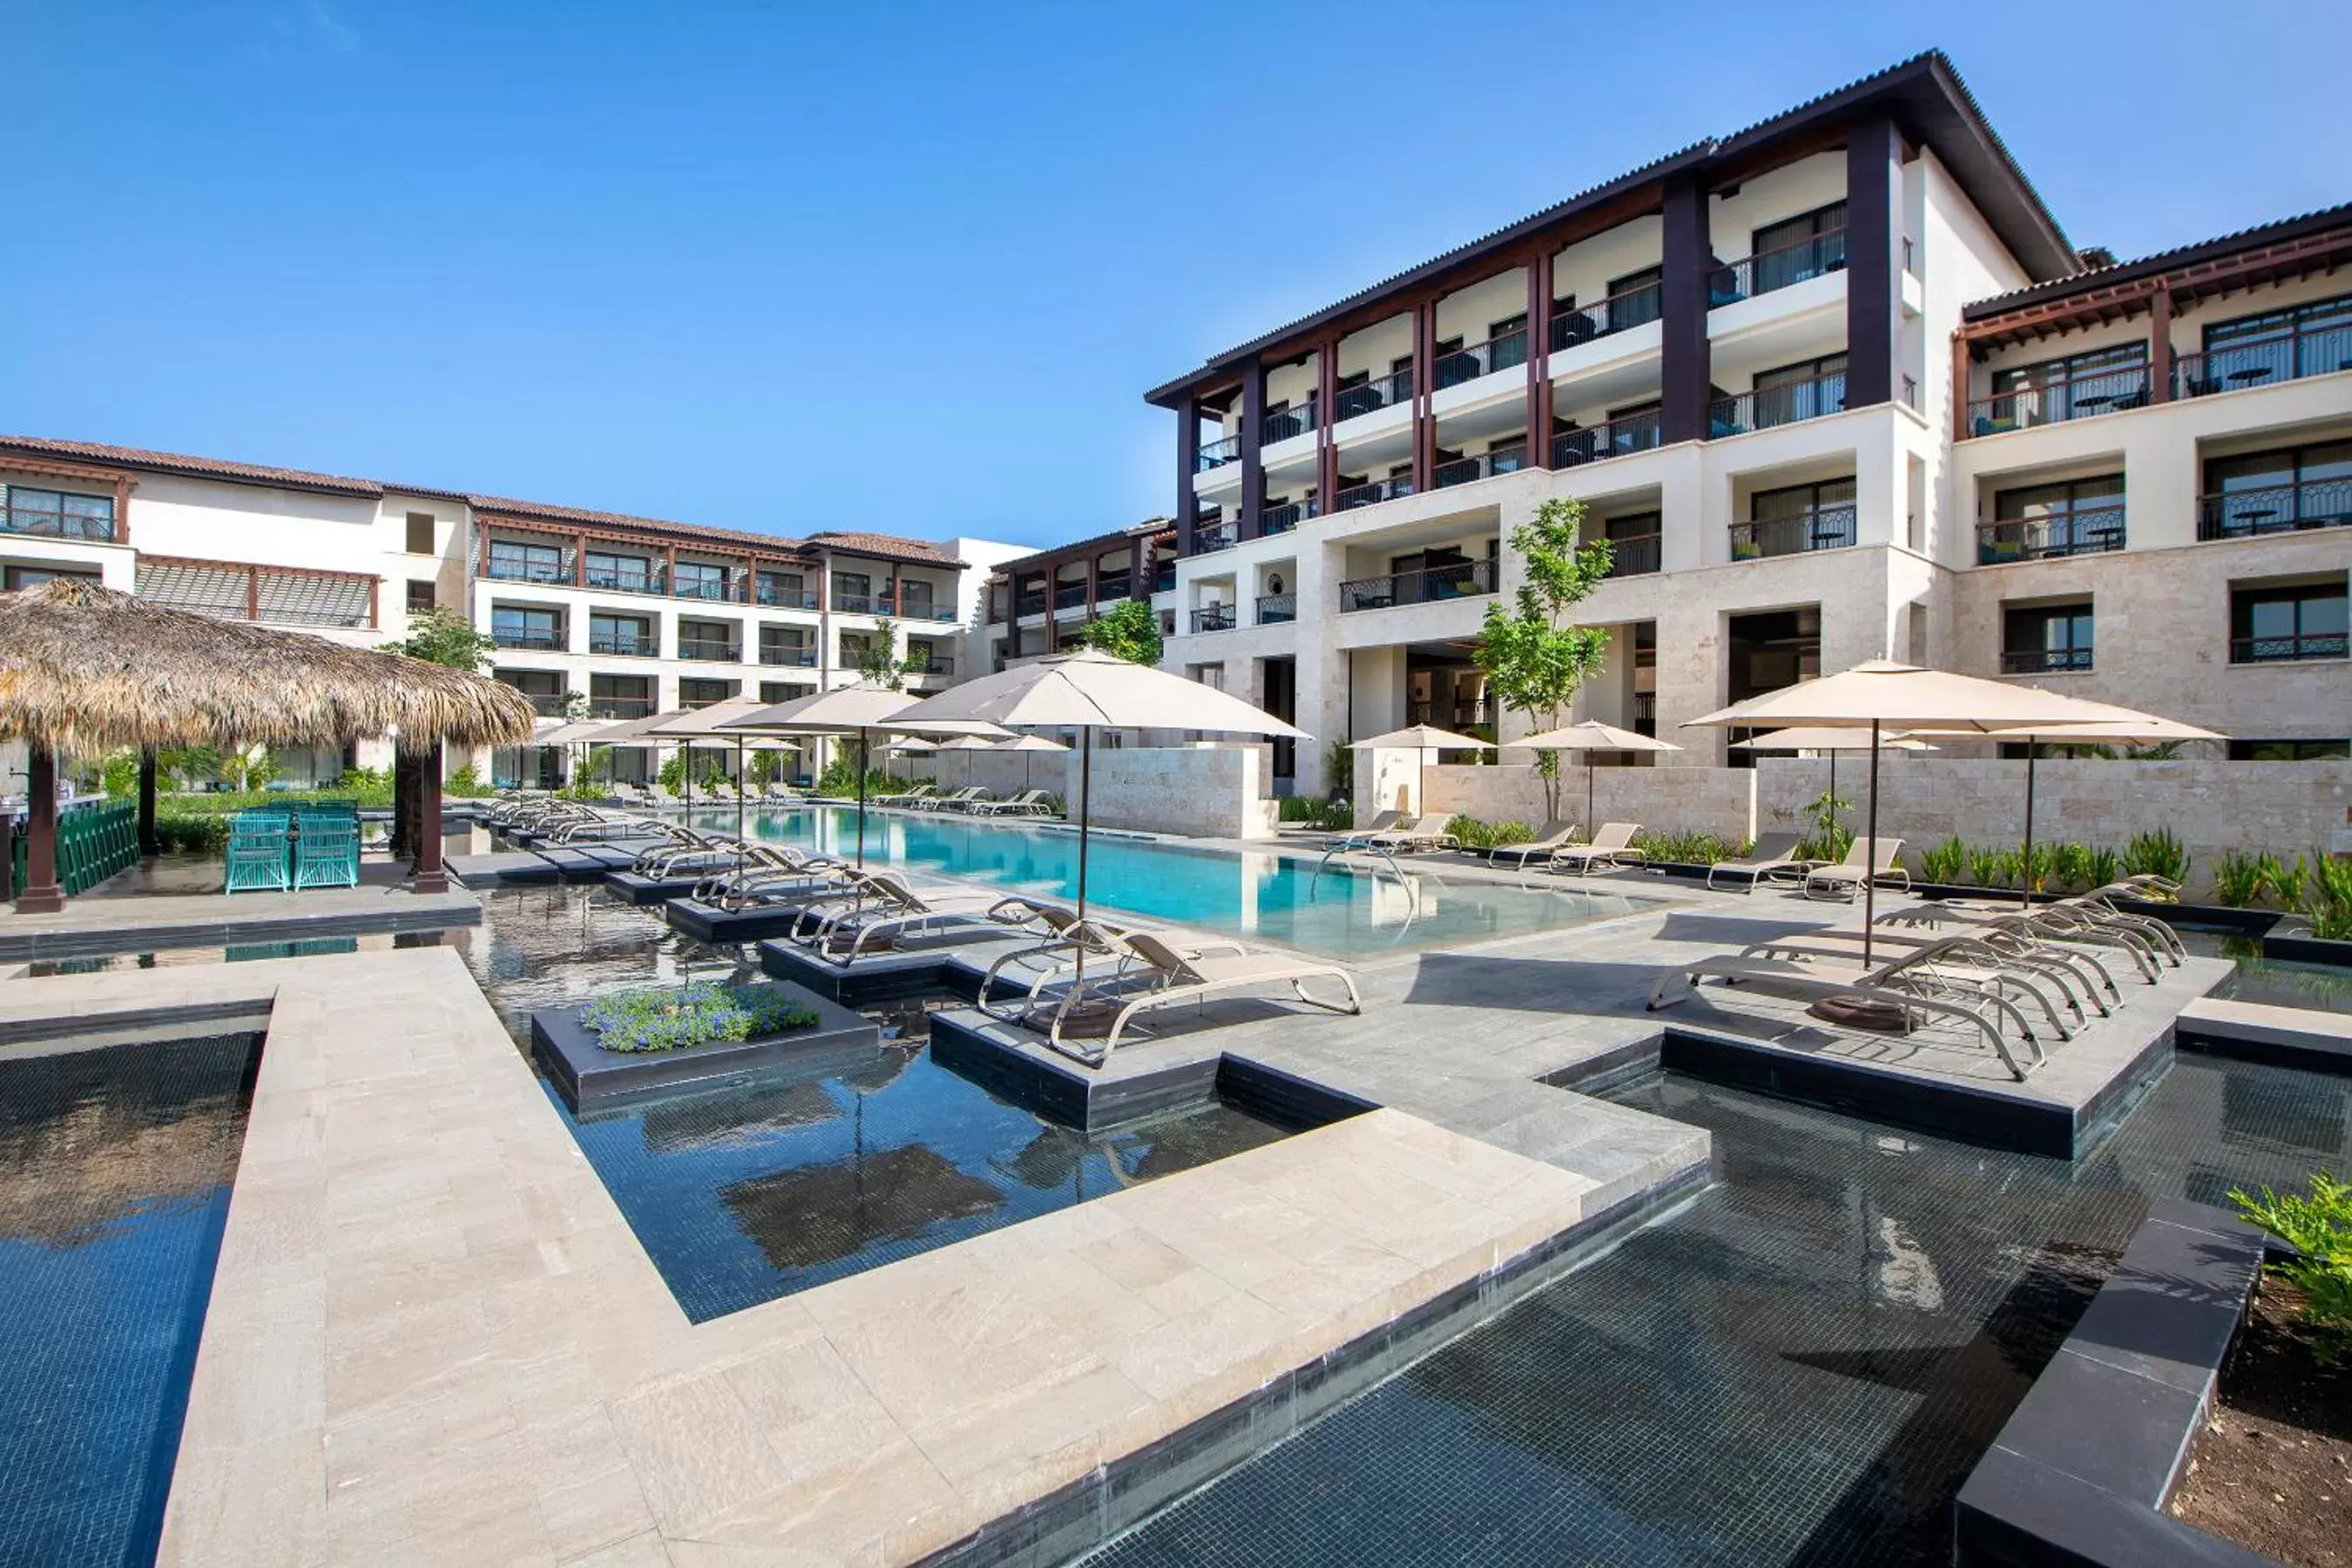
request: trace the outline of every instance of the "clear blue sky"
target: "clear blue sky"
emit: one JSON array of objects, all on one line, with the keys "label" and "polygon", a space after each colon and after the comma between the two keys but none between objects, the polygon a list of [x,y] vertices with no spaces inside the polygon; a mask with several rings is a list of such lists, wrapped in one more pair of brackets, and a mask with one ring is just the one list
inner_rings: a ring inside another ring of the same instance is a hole
[{"label": "clear blue sky", "polygon": [[1222,348],[1703,135],[1727,132],[1932,45],[1945,47],[2075,241],[2134,255],[2352,198],[2346,101],[2320,64],[2352,53],[2352,5],[2263,4],[1561,6],[1521,4],[926,5],[359,4],[357,0],[0,0],[9,223],[0,247],[0,430],[131,444],[792,533],[831,527],[1053,542],[1165,511],[1172,500],[1171,420],[1139,395]]}]

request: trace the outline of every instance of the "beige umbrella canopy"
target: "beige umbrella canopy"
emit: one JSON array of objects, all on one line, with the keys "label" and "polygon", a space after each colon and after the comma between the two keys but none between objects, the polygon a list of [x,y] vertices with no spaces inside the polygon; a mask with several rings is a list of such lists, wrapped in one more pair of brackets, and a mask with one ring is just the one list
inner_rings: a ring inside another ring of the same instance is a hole
[{"label": "beige umbrella canopy", "polygon": [[[1836,763],[1839,751],[1870,751],[1872,742],[1866,731],[1822,726],[1801,726],[1779,730],[1733,743],[1730,749],[1755,752],[1816,752],[1827,753],[1830,764],[1828,795],[1836,800]],[[1898,732],[1880,736],[1882,749],[1915,752],[1937,749],[1925,742]]]},{"label": "beige umbrella canopy", "polygon": [[[992,749],[995,743],[976,735],[959,735],[938,743],[935,749],[939,752],[968,752]],[[970,785],[974,764],[968,759],[966,765],[966,784]]]},{"label": "beige umbrella canopy", "polygon": [[773,706],[760,699],[738,696],[677,713],[646,734],[646,738],[681,741],[689,758],[681,771],[689,802],[692,786],[691,744],[698,739],[732,740],[736,751],[735,795],[738,809],[737,837],[742,837],[745,830],[744,754],[748,742],[767,749],[798,750],[772,735],[752,742],[743,724],[747,719]]},{"label": "beige umbrella canopy", "polygon": [[1350,747],[1371,749],[1413,749],[1416,752],[1416,782],[1413,799],[1416,809],[1425,809],[1425,778],[1427,752],[1433,750],[1461,750],[1495,751],[1493,744],[1479,739],[1437,729],[1423,723],[1352,742]]},{"label": "beige umbrella canopy", "polygon": [[1066,754],[1072,748],[1061,742],[1038,735],[1021,735],[1010,740],[996,742],[992,749],[1001,752],[1015,752],[1024,753],[1024,788],[1030,788],[1034,784],[1030,770],[1034,753],[1045,752]]},{"label": "beige umbrella canopy", "polygon": [[[1585,752],[1663,752],[1679,751],[1684,748],[1589,719],[1554,731],[1541,732],[1508,742],[1507,746],[1527,749]],[[1589,761],[1584,764],[1587,780],[1587,810],[1584,829],[1588,837],[1594,829],[1592,802],[1593,770]]]},{"label": "beige umbrella canopy", "polygon": [[1004,732],[990,724],[901,722],[901,718],[921,700],[866,679],[848,686],[824,690],[754,711],[740,721],[742,728],[815,734],[856,734],[858,740],[856,811],[856,864],[862,867],[865,844],[867,749],[871,732],[876,730],[1000,736]]}]

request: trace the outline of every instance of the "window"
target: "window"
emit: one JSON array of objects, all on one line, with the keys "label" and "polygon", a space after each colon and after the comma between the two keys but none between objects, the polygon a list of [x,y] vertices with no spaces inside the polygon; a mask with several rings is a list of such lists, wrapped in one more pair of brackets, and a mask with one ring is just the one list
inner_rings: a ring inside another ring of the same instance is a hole
[{"label": "window", "polygon": [[412,511],[405,514],[405,547],[407,553],[430,554],[435,552],[435,518],[431,513]]},{"label": "window", "polygon": [[2338,441],[2207,461],[2200,507],[2200,538],[2212,540],[2323,527],[2352,525],[2352,442]]},{"label": "window", "polygon": [[493,540],[490,552],[489,575],[497,579],[547,583],[564,581],[563,551],[560,546],[525,543],[512,541]]},{"label": "window", "polygon": [[2203,362],[2183,364],[2183,395],[2192,396],[2352,369],[2352,294],[2214,323],[2205,327]]},{"label": "window", "polygon": [[710,600],[722,600],[728,597],[728,569],[724,566],[711,563],[679,562],[675,564],[672,592],[676,596]]},{"label": "window", "polygon": [[801,574],[761,570],[757,574],[757,592],[760,604],[787,607],[814,608],[805,591]]},{"label": "window", "polygon": [[1662,268],[1650,267],[1609,280],[1606,289],[1606,331],[1615,333],[1662,317]]},{"label": "window", "polygon": [[812,685],[789,683],[782,681],[762,681],[758,688],[761,700],[771,703],[785,702],[811,693],[816,689]]},{"label": "window", "polygon": [[1192,666],[1190,669],[1192,679],[1202,685],[1220,691],[1224,690],[1224,666],[1221,663]]},{"label": "window", "polygon": [[1750,496],[1748,522],[1733,525],[1733,554],[1735,561],[1851,546],[1855,540],[1854,480],[1844,479],[1755,492]]},{"label": "window", "polygon": [[2002,490],[1994,497],[1994,521],[1979,528],[1979,563],[1986,564],[2113,551],[2124,548],[2124,475],[2119,474]]},{"label": "window", "polygon": [[736,680],[706,679],[682,679],[678,681],[680,707],[689,709],[704,707],[731,699],[740,690],[740,682]]},{"label": "window", "polygon": [[107,496],[94,496],[19,486],[0,487],[0,499],[5,499],[5,509],[0,514],[5,531],[100,541],[112,541],[116,534],[113,498]]},{"label": "window", "polygon": [[565,647],[560,614],[553,609],[496,605],[491,612],[491,634],[494,643],[501,647],[559,651]]},{"label": "window", "polygon": [[1747,293],[1760,294],[1843,268],[1846,258],[1846,204],[1842,200],[1813,211],[1752,230]]},{"label": "window", "polygon": [[838,572],[832,574],[832,606],[835,610],[856,613],[870,613],[876,608],[871,592],[871,578],[867,574]]},{"label": "window", "polygon": [[1652,574],[1660,570],[1660,537],[1662,530],[1662,512],[1647,511],[1603,519],[1601,534],[1612,545],[1612,577]]},{"label": "window", "polygon": [[677,658],[732,661],[740,658],[740,648],[736,628],[729,623],[682,618],[677,623]]},{"label": "window", "polygon": [[618,591],[645,593],[657,591],[660,581],[659,571],[649,558],[592,551],[585,554],[585,578],[587,586]]},{"label": "window", "polygon": [[2230,760],[2262,762],[2283,761],[2341,760],[2352,755],[2352,742],[2345,739],[2249,740],[2234,739],[2228,743]]},{"label": "window", "polygon": [[656,657],[658,650],[653,622],[646,618],[592,613],[590,619],[590,649],[591,653],[632,657]]},{"label": "window", "polygon": [[2314,584],[2231,588],[2231,663],[2250,663],[2347,657],[2347,591],[2341,577],[2331,582]]},{"label": "window", "polygon": [[654,682],[647,677],[591,675],[589,695],[592,716],[601,719],[625,719],[648,717],[655,711]]},{"label": "window", "polygon": [[535,712],[542,717],[559,717],[563,715],[565,689],[562,675],[551,671],[524,671],[499,669],[495,672],[494,679],[522,692],[530,699]]},{"label": "window", "polygon": [[2093,606],[2088,601],[2011,608],[2005,611],[2001,669],[2006,674],[2034,674],[2093,668],[2094,626]]},{"label": "window", "polygon": [[816,663],[815,647],[810,644],[804,628],[794,626],[762,626],[759,633],[760,663],[773,666],[813,666]]},{"label": "window", "polygon": [[934,585],[928,582],[913,579],[902,579],[898,587],[899,603],[898,613],[903,616],[920,619],[940,619],[934,613]]},{"label": "window", "polygon": [[2004,368],[1993,372],[1991,420],[2001,427],[2038,425],[2145,405],[2148,400],[2147,343],[2138,341],[2027,365]]},{"label": "window", "polygon": [[405,583],[405,606],[408,613],[415,614],[431,610],[436,606],[436,585],[432,580],[411,580]]},{"label": "window", "polygon": [[1844,407],[1846,356],[1842,353],[1759,372],[1753,380],[1752,399],[1752,428],[1765,428],[1840,411]]},{"label": "window", "polygon": [[74,571],[56,568],[12,566],[5,568],[0,583],[8,593],[33,588],[56,580],[82,581],[97,584],[102,581],[100,574],[94,572]]},{"label": "window", "polygon": [[1490,323],[1488,329],[1489,346],[1487,370],[1491,373],[1524,364],[1527,358],[1527,315],[1522,312]]}]

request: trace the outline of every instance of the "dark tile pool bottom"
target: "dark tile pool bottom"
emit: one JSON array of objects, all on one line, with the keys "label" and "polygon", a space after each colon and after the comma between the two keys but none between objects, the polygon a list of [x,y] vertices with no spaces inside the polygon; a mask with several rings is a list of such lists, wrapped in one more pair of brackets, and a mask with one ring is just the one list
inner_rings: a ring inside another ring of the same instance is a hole
[{"label": "dark tile pool bottom", "polygon": [[1949,1563],[1952,1496],[2077,1318],[2157,1195],[2218,1203],[2232,1184],[2299,1182],[2314,1168],[2345,1169],[2352,1146],[2352,1083],[2286,1069],[2184,1057],[2091,1159],[2075,1163],[1966,1147],[1676,1078],[1652,1079],[1615,1098],[1713,1131],[1723,1181],[1684,1212],[1475,1330],[1092,1555],[1089,1568],[1468,1564],[1938,1564]]},{"label": "dark tile pool bottom", "polygon": [[0,1566],[60,1568],[152,1562],[247,1116],[260,1036],[243,1034],[0,1060]]},{"label": "dark tile pool bottom", "polygon": [[2192,952],[2233,959],[2237,971],[2212,992],[2215,996],[2251,1003],[2338,1013],[2352,1013],[2352,968],[2264,958],[2258,941],[2202,931],[2183,931],[2182,940]]}]

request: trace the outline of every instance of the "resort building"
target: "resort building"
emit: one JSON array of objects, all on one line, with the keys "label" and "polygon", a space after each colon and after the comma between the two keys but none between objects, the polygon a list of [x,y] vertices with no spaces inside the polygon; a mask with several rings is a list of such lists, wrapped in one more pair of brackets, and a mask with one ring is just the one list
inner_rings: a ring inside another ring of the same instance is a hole
[{"label": "resort building", "polygon": [[[1170,664],[1334,739],[1422,722],[1474,732],[1496,721],[1469,653],[1487,606],[1510,601],[1523,573],[1508,537],[1552,497],[1583,502],[1587,536],[1614,544],[1613,575],[1578,612],[1612,633],[1606,672],[1581,695],[1577,716],[1680,740],[1662,764],[1721,765],[1742,755],[1682,721],[1817,673],[1885,656],[2156,708],[2237,737],[2244,755],[2342,755],[2352,722],[2344,625],[2352,499],[2352,208],[2337,208],[2126,264],[2074,246],[1942,56],[1930,53],[1728,136],[1704,140],[1218,355],[1146,395],[1178,416]],[[1277,789],[1318,795],[1329,787],[1317,747],[1277,761]]]},{"label": "resort building", "polygon": [[[948,545],[873,533],[823,532],[794,539],[460,492],[88,443],[0,437],[0,584],[12,591],[62,575],[84,576],[157,602],[371,647],[403,638],[415,614],[441,605],[459,611],[496,643],[494,676],[529,694],[542,715],[626,719],[747,695],[780,701],[852,680],[887,621],[913,691],[940,690],[970,666],[964,642],[980,612],[981,582],[959,549],[986,564],[1022,553],[1018,547],[965,539]],[[331,776],[347,760],[381,766],[389,745],[379,742],[342,758],[279,752],[281,775],[299,782]],[[509,783],[555,761],[503,752],[494,765]],[[624,778],[650,763],[642,747],[615,757]]]}]

